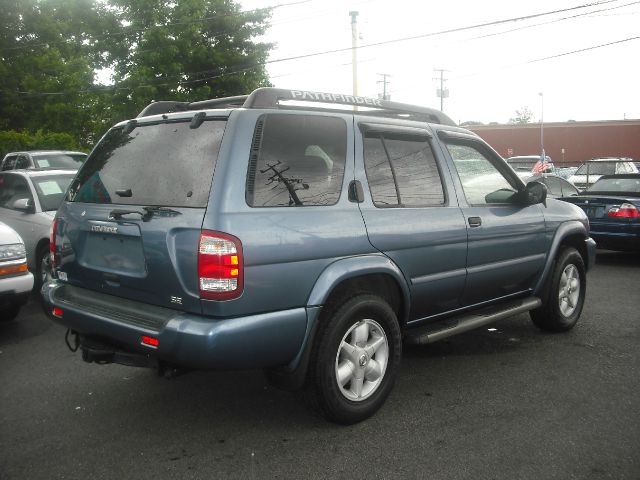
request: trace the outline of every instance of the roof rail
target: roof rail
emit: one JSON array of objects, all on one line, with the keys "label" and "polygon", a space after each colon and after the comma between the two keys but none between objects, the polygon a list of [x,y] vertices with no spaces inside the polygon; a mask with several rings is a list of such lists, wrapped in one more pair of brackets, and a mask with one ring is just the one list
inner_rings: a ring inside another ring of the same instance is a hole
[{"label": "roof rail", "polygon": [[241,107],[251,109],[268,108],[297,109],[301,107],[281,103],[291,101],[296,102],[310,102],[335,105],[343,105],[367,108],[357,113],[364,115],[402,116],[412,119],[454,126],[457,126],[450,117],[438,110],[430,108],[366,97],[310,91],[281,89],[269,87],[255,89],[250,95],[221,98],[195,102],[160,101],[149,104],[137,117],[141,117],[173,112],[222,108],[236,108]]}]

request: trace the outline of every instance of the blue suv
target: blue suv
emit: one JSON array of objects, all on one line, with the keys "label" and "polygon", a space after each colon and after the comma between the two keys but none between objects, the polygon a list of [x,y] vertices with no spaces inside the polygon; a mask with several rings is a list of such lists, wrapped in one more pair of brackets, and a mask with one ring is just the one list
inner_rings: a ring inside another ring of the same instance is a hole
[{"label": "blue suv", "polygon": [[446,115],[435,110],[375,99],[328,93],[264,88],[247,95],[192,103],[156,102],[144,109],[137,118],[114,126],[99,142],[73,180],[54,222],[50,245],[54,277],[41,288],[50,318],[68,327],[67,344],[81,350],[84,361],[154,367],[167,374],[182,369],[232,369],[263,368],[272,384],[291,390],[302,389],[329,420],[349,424],[368,418],[384,403],[398,374],[403,342],[428,343],[526,311],[541,330],[566,331],[575,325],[584,304],[587,269],[593,264],[595,250],[584,211],[568,203],[547,199],[545,185],[535,182],[525,185],[506,162],[475,134],[457,127]]}]

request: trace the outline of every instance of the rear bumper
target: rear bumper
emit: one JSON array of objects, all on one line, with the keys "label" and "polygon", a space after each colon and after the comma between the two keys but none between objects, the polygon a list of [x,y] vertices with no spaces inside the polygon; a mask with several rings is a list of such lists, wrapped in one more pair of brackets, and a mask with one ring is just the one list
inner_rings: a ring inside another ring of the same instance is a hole
[{"label": "rear bumper", "polygon": [[[307,325],[307,312],[305,308],[301,308],[226,319],[210,318],[137,302],[68,285],[55,280],[45,284],[41,291],[48,316],[54,321],[86,337],[93,338],[126,352],[139,353],[165,363],[184,367],[210,369],[264,368],[288,364],[297,354],[301,348]],[[157,348],[142,345],[142,336],[149,336],[158,340]],[[52,314],[54,306],[62,311],[57,317]]]},{"label": "rear bumper", "polygon": [[596,242],[598,247],[607,249],[629,251],[636,251],[640,250],[640,229],[621,232],[594,231],[593,228],[590,234]]}]

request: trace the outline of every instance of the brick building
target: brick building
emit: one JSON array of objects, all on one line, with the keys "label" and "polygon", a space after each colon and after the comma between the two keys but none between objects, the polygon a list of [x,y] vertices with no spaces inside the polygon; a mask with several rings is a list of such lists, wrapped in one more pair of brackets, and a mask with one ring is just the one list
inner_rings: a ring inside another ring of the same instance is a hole
[{"label": "brick building", "polygon": [[[640,162],[640,120],[623,120],[619,121],[604,121],[544,123],[544,144],[545,152],[557,166],[576,166],[591,158],[606,157],[629,157]],[[486,141],[501,155],[506,158],[511,156],[541,154],[541,128],[540,123],[493,125],[465,127],[476,133]]]}]

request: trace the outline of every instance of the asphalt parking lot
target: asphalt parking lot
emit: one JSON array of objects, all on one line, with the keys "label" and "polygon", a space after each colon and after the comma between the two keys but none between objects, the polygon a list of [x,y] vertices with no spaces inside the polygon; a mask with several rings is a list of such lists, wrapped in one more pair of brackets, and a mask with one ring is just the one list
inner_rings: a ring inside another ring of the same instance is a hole
[{"label": "asphalt parking lot", "polygon": [[351,427],[334,426],[311,414],[294,395],[269,387],[260,372],[195,372],[169,380],[158,378],[153,371],[112,365],[100,366],[85,364],[64,345],[64,329],[47,321],[34,298],[15,321],[0,323],[0,479],[87,479],[350,478],[507,479],[640,479],[640,293],[640,255],[600,251],[595,269],[589,274],[587,299],[582,317],[575,329],[565,334],[541,334],[524,315],[429,346],[406,346],[398,383],[384,407],[371,419]]}]

